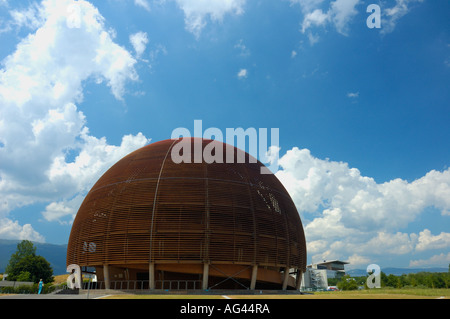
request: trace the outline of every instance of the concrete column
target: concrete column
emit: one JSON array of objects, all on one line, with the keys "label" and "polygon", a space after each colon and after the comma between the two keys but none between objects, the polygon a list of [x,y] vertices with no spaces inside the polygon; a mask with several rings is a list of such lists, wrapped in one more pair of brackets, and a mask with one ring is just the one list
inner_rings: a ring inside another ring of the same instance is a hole
[{"label": "concrete column", "polygon": [[298,290],[300,290],[301,287],[302,277],[303,274],[301,270],[298,269],[297,272],[296,285],[295,289]]},{"label": "concrete column", "polygon": [[282,286],[282,290],[286,290],[287,288],[289,277],[289,268],[285,268],[283,281]]},{"label": "concrete column", "polygon": [[252,271],[252,275],[251,279],[250,288],[251,290],[255,290],[256,283],[257,279],[258,265],[254,265]]},{"label": "concrete column", "polygon": [[154,288],[155,290],[155,266],[154,262],[150,262],[149,265],[149,288],[153,290]]},{"label": "concrete column", "polygon": [[203,266],[203,270],[202,285],[202,289],[204,290],[208,289],[208,285],[209,269],[209,265],[208,263],[204,263]]},{"label": "concrete column", "polygon": [[103,267],[103,272],[105,284],[105,289],[110,289],[110,280],[109,265],[105,264]]}]

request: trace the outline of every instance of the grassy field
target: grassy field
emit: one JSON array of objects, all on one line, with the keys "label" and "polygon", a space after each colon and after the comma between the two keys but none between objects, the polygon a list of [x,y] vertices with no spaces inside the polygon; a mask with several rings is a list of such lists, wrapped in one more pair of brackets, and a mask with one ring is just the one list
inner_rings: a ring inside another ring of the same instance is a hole
[{"label": "grassy field", "polygon": [[[316,292],[312,294],[304,295],[286,295],[282,294],[278,295],[227,295],[227,298],[236,299],[438,299],[450,299],[450,289],[411,288],[394,289],[392,288],[383,288],[381,289],[371,289],[355,291],[342,291]],[[225,297],[221,295],[201,295],[157,294],[142,295],[138,294],[121,294],[106,297],[109,299],[224,299]],[[55,280],[54,284],[65,282],[68,275],[55,276]]]},{"label": "grassy field", "polygon": [[222,299],[226,298],[235,299],[439,299],[450,299],[450,289],[374,289],[370,290],[348,291],[318,292],[306,295],[250,295],[229,295],[225,296],[219,295],[191,295],[163,294],[159,295],[155,294],[149,295],[114,295],[106,297],[108,299]]}]

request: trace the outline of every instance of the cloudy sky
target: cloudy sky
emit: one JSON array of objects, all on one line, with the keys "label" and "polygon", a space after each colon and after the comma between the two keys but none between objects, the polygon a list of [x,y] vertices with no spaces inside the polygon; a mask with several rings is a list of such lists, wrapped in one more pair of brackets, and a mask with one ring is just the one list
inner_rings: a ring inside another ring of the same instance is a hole
[{"label": "cloudy sky", "polygon": [[[194,120],[202,120],[203,128],[278,128],[280,149],[277,175],[289,191],[302,218],[308,244],[308,263],[334,258],[349,261],[352,268],[363,268],[372,262],[384,267],[447,267],[450,261],[450,47],[449,1],[425,0],[276,0],[272,1],[240,0],[66,0],[22,1],[0,0],[0,238],[32,240],[60,244],[67,243],[72,221],[82,200],[93,184],[111,165],[130,152],[149,143],[169,138],[174,128],[185,127],[193,132]],[[368,28],[367,20],[374,11],[366,11],[370,4],[379,4],[381,28]]]}]

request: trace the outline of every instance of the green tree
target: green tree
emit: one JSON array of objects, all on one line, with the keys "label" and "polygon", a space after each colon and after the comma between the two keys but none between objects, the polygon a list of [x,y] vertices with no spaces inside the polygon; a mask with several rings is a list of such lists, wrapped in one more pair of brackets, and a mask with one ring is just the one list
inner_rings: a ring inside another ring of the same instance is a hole
[{"label": "green tree", "polygon": [[13,272],[13,270],[18,262],[22,259],[28,256],[32,255],[36,255],[36,248],[31,241],[25,240],[24,240],[19,243],[18,243],[16,252],[11,255],[9,262],[5,269],[5,273],[9,274]]},{"label": "green tree", "polygon": [[450,288],[450,272],[446,273],[448,274],[444,274],[444,278],[445,288]]},{"label": "green tree", "polygon": [[27,282],[31,280],[31,274],[27,271],[21,271],[17,277],[16,278],[17,281]]},{"label": "green tree", "polygon": [[25,240],[17,244],[17,251],[11,255],[9,262],[5,270],[8,275],[8,280],[19,281],[26,279],[37,283],[41,278],[46,283],[53,282],[53,271],[48,261],[44,257],[36,255],[36,248],[31,241]]},{"label": "green tree", "polygon": [[358,284],[356,280],[348,275],[345,275],[337,284],[338,289],[343,290],[357,290],[358,288]]},{"label": "green tree", "polygon": [[390,275],[387,275],[385,280],[384,282],[385,286],[390,287],[397,288],[401,288],[402,286],[400,277],[396,276],[392,274],[388,274]]},{"label": "green tree", "polygon": [[389,282],[388,276],[383,272],[381,272],[380,275],[381,283],[381,287],[383,287],[387,286],[387,282]]}]

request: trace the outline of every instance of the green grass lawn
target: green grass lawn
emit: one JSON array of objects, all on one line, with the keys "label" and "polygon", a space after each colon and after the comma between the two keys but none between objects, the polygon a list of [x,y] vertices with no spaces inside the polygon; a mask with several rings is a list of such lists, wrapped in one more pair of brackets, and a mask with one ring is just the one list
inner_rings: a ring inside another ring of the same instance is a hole
[{"label": "green grass lawn", "polygon": [[379,289],[370,289],[355,291],[346,291],[324,292],[320,292],[314,293],[314,297],[328,299],[326,298],[359,299],[429,299],[427,298],[434,299],[442,297],[447,299],[450,298],[450,289],[438,289],[404,288],[400,289],[386,288]]},{"label": "green grass lawn", "polygon": [[[409,289],[405,288],[401,289],[395,289],[383,288],[381,289],[376,289],[353,291],[316,292],[312,294],[304,295],[284,294],[256,295],[252,294],[246,295],[227,295],[228,298],[235,299],[434,299],[441,298],[450,299],[450,289],[418,289],[413,288]],[[128,295],[114,295],[106,297],[108,299],[223,299],[226,297],[219,295],[192,295],[170,294],[164,294],[134,295],[130,294]]]}]

